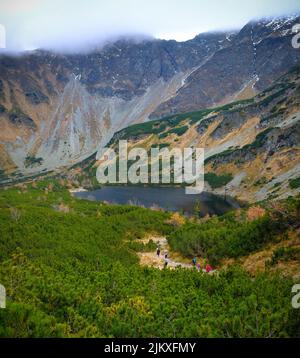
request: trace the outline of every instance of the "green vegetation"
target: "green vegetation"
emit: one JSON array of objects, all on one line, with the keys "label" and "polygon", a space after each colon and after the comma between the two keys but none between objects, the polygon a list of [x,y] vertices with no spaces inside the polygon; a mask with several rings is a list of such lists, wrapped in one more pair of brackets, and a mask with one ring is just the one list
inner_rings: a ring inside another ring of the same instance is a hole
[{"label": "green vegetation", "polygon": [[216,160],[216,159],[225,157],[229,156],[238,150],[240,150],[240,148],[230,148],[224,151],[213,155],[205,159],[205,164],[207,164]]},{"label": "green vegetation", "polygon": [[121,131],[122,137],[123,140],[142,135],[155,134],[159,133],[165,129],[167,124],[163,123],[158,123],[155,121],[151,121],[144,123],[138,124],[128,127],[125,129]]},{"label": "green vegetation", "polygon": [[291,189],[298,189],[300,186],[300,177],[297,177],[299,178],[289,180],[289,185]]},{"label": "green vegetation", "polygon": [[254,103],[254,99],[249,99],[245,100],[242,100],[230,103],[226,105],[215,108],[203,109],[202,110],[167,116],[157,120],[153,120],[143,123],[132,125],[116,133],[112,139],[108,144],[108,146],[112,146],[117,140],[121,139],[125,140],[132,139],[137,137],[155,134],[159,135],[159,138],[162,139],[173,133],[177,134],[179,136],[183,135],[189,128],[187,124],[192,125],[198,123],[205,117],[211,113],[216,112],[223,112],[250,105],[250,104]]},{"label": "green vegetation", "polygon": [[[259,104],[265,107],[267,106],[279,97],[283,96],[289,88],[290,89],[293,85],[290,83],[281,83],[275,86],[278,88],[281,88],[270,95],[269,95],[261,101],[260,100]],[[268,90],[270,91],[275,88],[275,87]],[[265,90],[264,94],[268,93]]]},{"label": "green vegetation", "polygon": [[[0,281],[7,289],[7,308],[0,311],[0,337],[269,337],[283,337],[300,336],[300,313],[290,307],[292,280],[275,274],[265,273],[252,277],[236,266],[212,276],[185,269],[163,270],[139,266],[136,251],[154,250],[153,243],[145,245],[138,241],[149,233],[168,235],[173,246],[182,242],[187,244],[187,232],[191,243],[196,241],[189,233],[196,232],[201,235],[202,230],[213,245],[212,238],[216,229],[221,236],[217,238],[222,243],[218,257],[226,254],[225,241],[230,245],[230,249],[235,255],[261,245],[269,239],[274,230],[274,224],[270,218],[264,218],[247,227],[236,222],[233,215],[209,220],[206,224],[189,224],[179,228],[169,223],[170,214],[131,206],[115,206],[75,199],[56,182],[44,181],[33,186],[0,191]],[[211,245],[205,245],[208,258],[218,251]],[[242,226],[243,241],[236,236],[238,226]]]},{"label": "green vegetation", "polygon": [[188,223],[179,230],[169,236],[169,242],[173,250],[178,251],[187,256],[191,257],[197,255],[207,258],[212,264],[218,264],[223,257],[236,258],[245,255],[258,249],[273,239],[278,232],[279,228],[279,224],[274,223],[269,216],[263,217],[251,222],[238,220],[235,216],[235,213],[229,213],[220,218],[216,217],[200,225],[192,223]]},{"label": "green vegetation", "polygon": [[162,139],[172,134],[176,134],[177,136],[181,136],[186,133],[189,128],[188,126],[183,126],[181,127],[177,127],[161,134],[159,136],[160,139]]},{"label": "green vegetation", "polygon": [[5,171],[0,169],[0,181],[6,180],[8,178],[5,172]]},{"label": "green vegetation", "polygon": [[[160,150],[164,148],[166,148],[170,147],[170,144],[168,143],[159,143],[161,144],[156,144],[151,146],[151,150],[153,148],[156,148]],[[148,152],[149,157],[151,155],[151,151],[150,149]]]},{"label": "green vegetation", "polygon": [[264,143],[266,139],[268,134],[275,128],[271,127],[269,128],[268,128],[257,135],[255,141],[250,144],[245,146],[242,148],[243,150],[254,149],[261,148]]},{"label": "green vegetation", "polygon": [[[267,105],[271,102],[276,98],[282,95],[284,91],[288,90],[288,89],[293,87],[293,84],[289,82],[287,82],[286,78],[284,78],[284,82],[275,83],[274,85],[269,87],[258,95],[257,97],[260,98],[265,97],[266,101],[259,102],[260,104]],[[291,71],[290,73],[297,73],[296,69],[295,67],[295,71]],[[270,95],[267,95],[271,92],[274,92]]]},{"label": "green vegetation", "polygon": [[[0,105],[0,114],[1,114],[6,112],[6,108],[4,106]],[[1,96],[1,90],[0,92],[0,98]]]},{"label": "green vegetation", "polygon": [[261,186],[267,183],[268,182],[266,177],[264,176],[262,177],[254,183],[254,186]]},{"label": "green vegetation", "polygon": [[233,178],[234,177],[230,174],[217,175],[214,173],[206,173],[204,176],[205,181],[207,181],[213,190],[214,189],[219,188],[224,186],[228,184]]},{"label": "green vegetation", "polygon": [[37,165],[41,165],[43,163],[43,159],[39,157],[40,158],[37,158],[33,156],[27,156],[25,160],[25,165],[26,169],[28,167],[32,167]]},{"label": "green vegetation", "polygon": [[95,166],[96,158],[96,152],[81,162],[74,165],[70,168],[71,170],[75,169],[79,170],[79,173],[70,177],[69,177],[68,173],[62,174],[58,176],[59,179],[63,179],[71,182],[73,186],[92,190],[96,190],[101,188],[101,186],[97,180],[96,175],[97,167]]},{"label": "green vegetation", "polygon": [[246,106],[251,104],[254,103],[254,98],[250,98],[250,99],[241,100],[229,103],[221,107],[216,108],[216,111],[222,111],[222,112],[231,110],[235,108],[235,107]]},{"label": "green vegetation", "polygon": [[[255,140],[251,143],[246,145],[241,148],[230,148],[220,153],[218,153],[210,157],[205,160],[205,164],[207,164],[213,162],[218,159],[222,158],[226,158],[230,156],[235,153],[239,153],[241,154],[246,152],[250,150],[254,150],[262,147],[268,135],[275,128],[271,127],[263,131],[257,135]],[[241,155],[238,156],[241,157]]]},{"label": "green vegetation", "polygon": [[140,242],[136,240],[137,241],[131,241],[129,244],[129,248],[135,251],[136,252],[153,252],[156,250],[157,246],[158,245],[154,243],[153,240],[151,240],[146,244]]},{"label": "green vegetation", "polygon": [[33,120],[19,108],[17,107],[15,107],[15,108],[8,112],[8,117],[11,122],[15,124],[23,123],[32,128],[35,128],[36,126]]},{"label": "green vegetation", "polygon": [[299,222],[300,212],[300,197],[295,198],[289,198],[284,205],[284,209],[280,212],[267,211],[265,215],[254,220],[250,221],[244,215],[238,215],[234,212],[228,213],[221,217],[214,217],[207,221],[202,222],[200,225],[198,223],[188,222],[178,230],[170,234],[168,240],[173,250],[181,252],[183,255],[191,257],[199,255],[207,259],[212,263],[216,265],[224,258],[236,258],[244,256],[261,248],[273,241],[280,235],[285,233],[289,226],[297,226]]},{"label": "green vegetation", "polygon": [[279,262],[283,262],[292,261],[296,260],[300,258],[300,250],[299,248],[287,247],[282,247],[277,249],[273,252],[270,262],[269,260],[266,264],[270,266],[274,266]]},{"label": "green vegetation", "polygon": [[181,115],[175,115],[166,117],[160,120],[149,121],[149,122],[137,124],[128,127],[116,133],[112,139],[108,144],[108,147],[115,143],[119,138],[124,140],[133,138],[145,135],[157,134],[161,134],[170,127],[171,130],[179,125],[179,124],[187,119],[189,114],[183,114]]},{"label": "green vegetation", "polygon": [[190,124],[191,125],[192,125],[198,122],[202,119],[209,114],[215,110],[213,109],[206,109],[202,110],[194,112],[190,112],[180,115],[177,116],[178,119],[188,119]]}]

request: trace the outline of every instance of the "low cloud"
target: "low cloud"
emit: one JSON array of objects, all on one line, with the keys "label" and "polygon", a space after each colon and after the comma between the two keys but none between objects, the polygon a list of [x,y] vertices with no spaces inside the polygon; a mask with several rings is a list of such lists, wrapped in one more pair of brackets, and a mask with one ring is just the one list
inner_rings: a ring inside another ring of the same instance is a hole
[{"label": "low cloud", "polygon": [[85,51],[91,48],[101,46],[109,40],[124,36],[142,39],[152,36],[167,39],[186,40],[193,37],[199,33],[212,30],[239,28],[253,18],[285,14],[300,10],[299,0],[287,0],[283,2],[274,2],[274,0],[255,0],[242,2],[238,0],[225,0],[221,2],[216,0],[187,0],[178,2],[173,0],[143,0],[88,0],[1,0],[0,7],[0,23],[5,26],[7,34],[7,50],[12,51],[30,50],[37,48],[54,49],[58,51]]}]

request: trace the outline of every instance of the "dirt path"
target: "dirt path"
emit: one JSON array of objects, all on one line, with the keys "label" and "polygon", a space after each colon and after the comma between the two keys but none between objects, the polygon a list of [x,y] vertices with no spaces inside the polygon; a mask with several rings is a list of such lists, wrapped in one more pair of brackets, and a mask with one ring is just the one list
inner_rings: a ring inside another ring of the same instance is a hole
[{"label": "dirt path", "polygon": [[191,264],[186,262],[187,260],[181,257],[177,254],[170,252],[170,248],[167,241],[166,237],[150,237],[141,241],[146,244],[151,240],[159,246],[161,250],[161,253],[159,257],[156,254],[156,252],[144,252],[138,253],[140,260],[140,264],[143,266],[148,266],[163,269],[165,261],[164,260],[164,254],[168,252],[168,268],[174,269],[178,267],[192,269],[195,267]]}]

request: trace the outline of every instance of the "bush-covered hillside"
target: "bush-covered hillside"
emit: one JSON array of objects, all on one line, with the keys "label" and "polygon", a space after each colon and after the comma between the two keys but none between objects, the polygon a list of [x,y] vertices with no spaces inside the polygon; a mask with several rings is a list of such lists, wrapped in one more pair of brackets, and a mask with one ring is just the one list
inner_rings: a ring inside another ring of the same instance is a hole
[{"label": "bush-covered hillside", "polygon": [[[169,214],[130,206],[112,206],[75,199],[56,184],[43,183],[34,188],[18,188],[0,191],[0,281],[7,289],[7,309],[0,309],[0,337],[207,337],[259,337],[300,336],[300,313],[291,307],[291,294],[292,280],[268,273],[252,277],[236,266],[212,276],[186,269],[162,270],[139,266],[134,243],[148,233],[155,232],[162,235],[171,235],[176,228],[170,224]],[[262,221],[258,226],[263,232],[262,226],[270,223]],[[230,231],[227,226],[222,234],[229,235]],[[251,229],[248,234],[252,241],[253,235]],[[221,219],[213,223],[222,225]]]},{"label": "bush-covered hillside", "polygon": [[189,221],[179,229],[171,233],[169,237],[169,243],[173,250],[181,252],[183,255],[191,257],[199,255],[206,258],[213,264],[219,264],[221,259],[226,258],[236,258],[247,255],[262,248],[269,243],[278,241],[278,237],[286,235],[287,231],[290,227],[299,228],[300,224],[300,197],[296,198],[290,198],[283,204],[281,210],[266,210],[264,215],[260,215],[252,220],[246,217],[246,211],[237,212],[230,212],[220,217],[214,217],[208,220],[204,220],[201,224]]}]

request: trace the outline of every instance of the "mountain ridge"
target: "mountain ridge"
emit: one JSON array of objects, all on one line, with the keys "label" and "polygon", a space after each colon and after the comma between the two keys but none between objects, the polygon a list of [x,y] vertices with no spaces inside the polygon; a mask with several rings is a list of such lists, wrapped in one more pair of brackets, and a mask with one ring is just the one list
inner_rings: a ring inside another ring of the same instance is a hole
[{"label": "mountain ridge", "polygon": [[[108,146],[117,150],[119,140],[127,140],[129,150],[136,147],[145,149],[149,152],[152,147],[169,148],[199,147],[205,149],[205,177],[206,183],[205,190],[224,195],[224,192],[241,200],[255,202],[267,199],[282,199],[300,192],[299,184],[292,186],[290,182],[298,180],[300,170],[300,134],[299,130],[300,110],[300,67],[298,66],[283,76],[269,88],[251,99],[236,102],[216,108],[207,109],[183,114],[173,115],[162,119],[134,125],[115,133]],[[62,178],[66,179],[68,183],[88,188],[97,187],[96,176],[96,169],[98,164],[95,155],[63,174]]]},{"label": "mountain ridge", "polygon": [[[293,24],[300,21],[300,16],[269,20],[263,20],[249,23],[238,32],[200,34],[191,40],[184,42],[157,40],[133,44],[127,41],[121,41],[108,45],[100,52],[82,55],[65,55],[42,51],[15,58],[7,56],[0,56],[0,122],[3,129],[0,134],[1,170],[16,176],[31,175],[73,165],[88,157],[100,147],[105,145],[115,132],[132,124],[163,117],[167,115],[225,104],[233,100],[250,98],[270,85],[273,81],[300,61],[300,52],[292,48],[291,43],[292,34],[291,29]],[[254,63],[255,47],[257,52]]]}]

